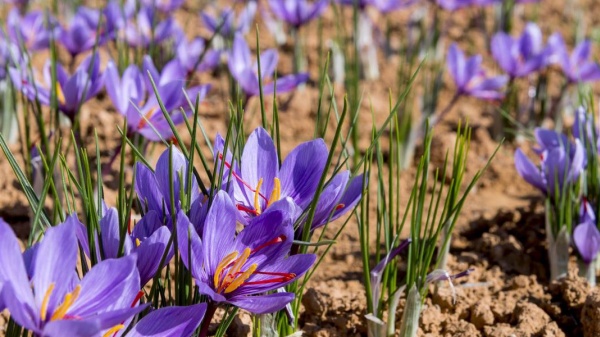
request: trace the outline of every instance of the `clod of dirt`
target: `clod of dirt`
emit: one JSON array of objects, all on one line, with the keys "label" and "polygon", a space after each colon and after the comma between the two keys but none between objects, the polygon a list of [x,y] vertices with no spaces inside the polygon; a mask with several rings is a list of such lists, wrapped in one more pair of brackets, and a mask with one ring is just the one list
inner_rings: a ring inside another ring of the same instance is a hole
[{"label": "clod of dirt", "polygon": [[522,302],[517,305],[515,310],[514,317],[516,324],[516,328],[524,333],[528,335],[534,335],[540,333],[551,320],[549,316],[546,312],[536,305],[532,303],[526,302]]},{"label": "clod of dirt", "polygon": [[541,337],[566,337],[565,333],[559,328],[556,322],[552,322],[547,325],[544,328],[540,334]]},{"label": "clod of dirt", "polygon": [[470,322],[476,327],[480,329],[487,325],[494,325],[494,316],[492,312],[489,304],[485,302],[476,302],[471,308]]},{"label": "clod of dirt", "polygon": [[596,288],[589,293],[585,301],[582,312],[581,318],[581,322],[583,326],[583,333],[584,337],[595,337],[600,336],[600,289]]},{"label": "clod of dirt", "polygon": [[302,298],[302,304],[304,305],[306,314],[309,315],[321,316],[325,310],[325,306],[322,300],[319,295],[315,289],[310,288],[305,293]]}]

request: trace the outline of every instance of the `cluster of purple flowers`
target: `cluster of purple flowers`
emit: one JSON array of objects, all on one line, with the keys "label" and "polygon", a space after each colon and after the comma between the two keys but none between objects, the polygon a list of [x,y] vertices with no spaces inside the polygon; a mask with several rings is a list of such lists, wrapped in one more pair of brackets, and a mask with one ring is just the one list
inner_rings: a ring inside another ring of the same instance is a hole
[{"label": "cluster of purple flowers", "polygon": [[[588,164],[586,149],[597,151],[598,147],[590,142],[597,138],[597,129],[584,108],[578,108],[573,130],[574,140],[572,141],[565,135],[552,130],[543,129],[539,128],[535,130],[535,137],[539,147],[533,150],[540,156],[540,164],[538,168],[519,148],[515,154],[515,164],[517,172],[530,184],[541,191],[550,201],[552,207],[561,207],[555,203],[563,195],[569,195],[572,187],[579,184],[580,177],[585,175],[585,171]],[[592,206],[585,197],[577,195],[576,198],[580,198],[580,209],[577,224],[573,230],[573,242],[578,251],[581,258],[586,265],[592,263],[600,251],[600,232],[597,226],[596,214]]]},{"label": "cluster of purple flowers", "polygon": [[502,32],[495,34],[491,42],[491,53],[494,59],[506,75],[492,77],[488,77],[481,66],[482,56],[477,55],[467,59],[454,43],[449,50],[447,60],[447,66],[457,88],[457,95],[464,95],[487,99],[500,99],[504,97],[502,90],[505,84],[517,78],[526,77],[541,70],[550,65],[557,65],[562,71],[569,84],[600,81],[600,66],[591,59],[591,42],[587,39],[575,47],[574,51],[570,54],[560,34],[555,32],[548,40],[548,44],[544,46],[542,33],[539,27],[533,23],[528,23],[520,36],[516,38]]},{"label": "cluster of purple flowers", "polygon": [[[167,140],[173,137],[170,126],[161,109],[158,97],[163,100],[164,107],[176,126],[184,121],[184,115],[192,111],[188,99],[194,102],[197,96],[202,102],[210,87],[206,85],[188,87],[186,83],[194,73],[210,71],[219,65],[223,55],[228,55],[228,65],[231,73],[247,97],[259,94],[259,80],[262,81],[264,94],[289,91],[308,80],[308,74],[304,73],[281,77],[275,81],[274,76],[278,58],[277,50],[266,50],[261,56],[261,73],[259,78],[257,63],[252,61],[251,52],[242,34],[248,33],[256,12],[256,3],[251,2],[242,9],[237,19],[233,10],[225,9],[216,17],[210,14],[210,10],[199,14],[208,31],[231,38],[232,48],[225,49],[208,48],[204,39],[198,36],[188,40],[171,13],[181,5],[182,1],[160,1],[144,0],[138,8],[134,0],[128,0],[121,5],[119,1],[111,1],[101,10],[80,6],[68,23],[63,25],[48,13],[40,11],[32,11],[22,16],[16,8],[11,11],[7,21],[7,34],[0,36],[0,60],[6,65],[11,83],[29,99],[45,106],[55,105],[73,122],[84,103],[97,95],[104,87],[119,113],[128,118],[128,135],[139,134],[151,141]],[[115,61],[109,61],[105,71],[100,70],[101,56],[96,49],[106,44],[119,42],[118,48],[124,43],[145,53],[150,52],[150,46],[160,46],[159,51],[169,47],[175,52],[175,57],[163,64],[155,64],[148,54],[140,60],[140,64],[117,65]],[[66,70],[61,64],[52,65],[49,60],[43,68],[43,78],[39,80],[29,62],[29,53],[48,49],[52,40],[62,47],[74,58],[85,53],[90,54],[73,70],[73,65]],[[156,84],[157,97],[149,76]],[[322,7],[311,15],[318,15]]]},{"label": "cluster of purple flowers", "polygon": [[[202,195],[195,177],[188,179],[189,163],[179,150],[171,145],[158,159],[155,172],[138,162],[134,187],[140,201],[142,217],[134,226],[128,224],[124,234],[117,209],[103,206],[97,231],[82,224],[73,213],[65,222],[46,230],[44,238],[21,254],[17,240],[9,226],[0,220],[0,238],[3,248],[0,252],[0,309],[8,309],[13,320],[23,327],[43,336],[58,336],[67,333],[71,336],[119,335],[128,330],[127,336],[189,336],[202,324],[205,311],[209,321],[217,306],[229,304],[259,315],[281,310],[294,299],[295,294],[279,290],[303,275],[315,263],[316,255],[300,254],[291,248],[301,232],[306,212],[311,206],[316,208],[311,231],[353,209],[360,199],[362,190],[362,175],[349,180],[349,172],[338,173],[326,184],[319,199],[314,201],[318,183],[325,167],[327,149],[322,139],[302,143],[285,158],[280,169],[273,142],[264,129],[259,128],[250,135],[240,161],[231,161],[232,155],[223,147],[223,138],[217,137],[215,144],[215,160],[226,168],[222,189],[210,195]],[[173,238],[177,239],[179,256],[195,281],[198,293],[208,296],[208,302],[182,307],[169,306],[152,310],[144,298],[144,286],[170,262],[174,255]],[[76,271],[78,243],[84,256],[96,263],[81,279]],[[139,314],[143,315],[139,321],[133,318]]]}]

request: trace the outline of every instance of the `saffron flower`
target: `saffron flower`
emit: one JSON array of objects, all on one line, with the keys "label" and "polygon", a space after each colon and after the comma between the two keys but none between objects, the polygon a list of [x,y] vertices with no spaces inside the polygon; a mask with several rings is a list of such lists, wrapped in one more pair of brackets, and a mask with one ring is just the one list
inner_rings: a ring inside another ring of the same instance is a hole
[{"label": "saffron flower", "polygon": [[481,66],[482,59],[481,55],[473,56],[467,59],[464,54],[454,42],[448,51],[447,66],[457,88],[457,96],[465,95],[490,100],[503,98],[504,94],[501,90],[509,79],[505,75],[490,77],[486,76],[485,72]]},{"label": "saffron flower", "polygon": [[584,201],[582,205],[583,213],[580,217],[580,224],[575,227],[573,234],[573,241],[584,263],[588,265],[593,262],[600,250],[600,232],[596,225],[596,219],[593,211],[587,201]]},{"label": "saffron flower", "polygon": [[316,256],[312,254],[299,254],[288,256],[293,241],[294,203],[290,200],[281,201],[277,207],[267,210],[236,235],[236,226],[237,210],[225,191],[219,191],[215,196],[206,218],[201,238],[182,211],[177,214],[179,248],[182,260],[195,279],[200,293],[208,296],[216,304],[227,303],[257,314],[271,313],[283,308],[294,299],[294,293],[282,292],[268,293],[294,281],[306,272],[314,263]]},{"label": "saffron flower", "polygon": [[549,45],[553,53],[552,61],[560,66],[569,83],[577,83],[592,82],[600,80],[600,66],[590,58],[591,56],[591,41],[585,40],[578,44],[570,55],[569,54],[565,43],[560,33],[554,33],[549,39]]},{"label": "saffron flower", "polygon": [[32,52],[42,50],[49,47],[50,39],[52,37],[56,39],[59,35],[61,31],[60,26],[54,17],[47,13],[47,15],[40,11],[33,11],[21,16],[15,7],[10,12],[7,19],[7,31],[9,39],[17,46],[22,46],[27,50]]},{"label": "saffron flower", "polygon": [[[89,100],[98,94],[104,85],[104,74],[100,72],[100,60],[98,54],[92,54],[85,59],[78,67],[71,77],[60,64],[56,64],[56,92],[59,110],[62,112],[73,122],[82,104]],[[21,90],[28,99],[32,101],[38,100],[42,105],[51,106],[51,66],[49,60],[44,67],[44,73],[45,87],[40,85],[26,75],[14,68],[9,69],[12,81],[17,89]]]},{"label": "saffron flower", "polygon": [[164,13],[170,13],[178,9],[184,2],[184,0],[142,0],[141,2],[144,6],[151,7],[155,8]]},{"label": "saffron flower", "polygon": [[[101,46],[107,42],[114,32],[107,30],[107,22],[112,22],[104,17],[104,13],[99,10],[81,6],[71,20],[70,24],[66,27],[62,28],[59,40],[71,55],[73,57],[89,50],[93,49],[96,45]],[[99,28],[101,22],[103,26]]]},{"label": "saffron flower", "polygon": [[514,38],[503,32],[496,33],[492,39],[491,45],[492,55],[502,69],[513,78],[526,76],[541,69],[547,65],[551,52],[551,47],[543,47],[542,34],[540,29],[535,23],[528,23],[524,31],[520,37]]},{"label": "saffron flower", "polygon": [[207,11],[200,12],[200,16],[205,26],[212,34],[217,34],[229,38],[233,37],[234,34],[245,34],[248,32],[256,14],[257,6],[256,1],[248,1],[246,5],[237,17],[232,8],[225,8],[221,10],[214,16]]},{"label": "saffron flower", "polygon": [[320,16],[327,6],[329,1],[327,0],[319,0],[310,4],[305,0],[293,0],[285,1],[269,0],[269,5],[273,13],[282,20],[297,28]]},{"label": "saffron flower", "polygon": [[[155,211],[149,211],[131,231],[130,227],[121,241],[121,230],[119,226],[118,211],[114,208],[104,210],[104,214],[99,223],[100,231],[100,237],[94,232],[95,253],[97,261],[108,259],[112,259],[120,257],[119,252],[122,241],[122,255],[127,256],[133,254],[137,254],[137,259],[136,264],[140,277],[140,288],[144,286],[148,281],[152,279],[161,267],[160,263],[162,257],[165,252],[171,234],[168,228],[162,225],[162,220]],[[88,232],[86,228],[83,224],[79,223],[78,238],[84,252],[90,257],[90,247],[88,239]],[[174,254],[171,249],[167,254],[164,264],[168,263]]]},{"label": "saffron flower", "polygon": [[[362,11],[368,6],[372,6],[382,13],[387,13],[396,10],[408,7],[417,2],[417,0],[358,0],[358,8]],[[357,0],[337,0],[339,3],[350,6],[354,6]]]},{"label": "saffron flower", "polygon": [[[237,209],[242,212],[243,223],[262,213],[276,202],[287,197],[291,198],[300,209],[305,210],[312,204],[319,182],[325,168],[328,155],[327,147],[322,139],[318,139],[303,143],[294,148],[285,159],[280,167],[274,143],[267,131],[262,128],[256,128],[249,137],[244,148],[238,170],[236,163],[226,162],[226,167],[235,169],[232,173],[233,196]],[[325,186],[317,203],[311,230],[317,228],[353,209],[360,199],[362,190],[362,174],[351,179],[348,170],[338,174]],[[215,151],[220,152],[220,160],[223,156],[224,149],[216,147]]]},{"label": "saffron flower", "polygon": [[39,336],[57,337],[62,336],[99,336],[103,332],[113,333],[125,328],[122,323],[146,308],[146,305],[136,305],[144,292],[139,292],[139,275],[136,268],[134,255],[118,259],[109,259],[96,264],[80,281],[76,272],[78,247],[75,234],[77,218],[72,214],[64,223],[47,229],[44,237],[26,257],[21,255],[17,238],[6,223],[0,221],[0,238],[2,249],[0,256],[1,265],[0,278],[4,283],[0,297],[11,314],[11,318],[21,326]]},{"label": "saffron flower", "polygon": [[120,77],[117,69],[113,62],[109,62],[106,71],[107,92],[118,112],[128,118],[128,134],[138,133],[151,141],[161,141],[173,139],[173,132],[161,109],[148,73],[155,82],[157,91],[174,124],[179,125],[185,121],[181,111],[182,108],[185,113],[190,114],[191,110],[185,94],[194,102],[197,97],[202,101],[210,89],[210,85],[202,85],[189,88],[184,92],[184,85],[185,71],[176,59],[166,65],[162,72],[158,72],[151,59],[147,55],[143,61],[143,71],[131,64]]},{"label": "saffron flower", "polygon": [[[235,36],[232,49],[228,60],[229,70],[247,96],[256,96],[260,94],[259,85],[258,64],[252,61],[250,49],[243,37],[239,34]],[[265,50],[260,56],[261,70],[261,77],[263,94],[270,94],[274,92],[281,93],[288,92],[294,89],[299,85],[307,81],[309,77],[307,73],[294,74],[278,78],[275,85],[271,79],[276,69],[278,58],[278,52],[274,49]]]},{"label": "saffron flower", "polygon": [[125,38],[129,45],[133,47],[140,47],[145,48],[153,44],[158,44],[169,38],[173,38],[174,40],[178,40],[182,33],[171,15],[164,20],[159,19],[156,11],[150,7],[142,7],[136,15],[136,22],[129,20],[125,27]]},{"label": "saffron flower", "polygon": [[554,196],[562,191],[565,185],[575,183],[585,166],[585,149],[577,138],[574,143],[569,141],[566,136],[551,130],[536,128],[535,135],[537,141],[541,148],[537,150],[541,158],[541,167],[539,168],[518,148],[515,154],[515,164],[517,172],[529,183],[540,190],[545,194],[549,196]]},{"label": "saffron flower", "polygon": [[[197,37],[189,41],[183,39],[178,43],[176,57],[180,64],[189,75],[195,72],[205,72],[214,69],[219,64],[221,56],[221,52],[216,50],[205,50],[206,48],[205,42],[201,37]],[[200,58],[204,52],[202,60]]]},{"label": "saffron flower", "polygon": [[[176,213],[181,208],[180,191],[183,190],[186,195],[191,194],[191,204],[200,196],[199,185],[193,176],[191,180],[191,187],[187,187],[189,163],[183,154],[175,146],[171,146],[162,153],[157,162],[156,167],[156,171],[152,172],[148,167],[140,163],[135,164],[137,172],[134,187],[142,206],[142,210],[146,214],[152,211],[156,212],[161,221],[166,220],[170,227],[171,215],[171,198],[170,187],[173,183],[174,190],[173,201]],[[180,181],[180,175],[184,181]],[[171,171],[173,176],[169,176]]]}]

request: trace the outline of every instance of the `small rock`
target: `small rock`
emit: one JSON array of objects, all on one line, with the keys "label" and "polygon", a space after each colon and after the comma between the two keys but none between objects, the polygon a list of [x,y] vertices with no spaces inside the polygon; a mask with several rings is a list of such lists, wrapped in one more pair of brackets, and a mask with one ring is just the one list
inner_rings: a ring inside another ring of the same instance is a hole
[{"label": "small rock", "polygon": [[309,288],[306,292],[302,298],[302,304],[304,305],[306,314],[311,315],[321,316],[325,310],[325,306],[323,302],[320,297],[320,295],[315,289]]}]

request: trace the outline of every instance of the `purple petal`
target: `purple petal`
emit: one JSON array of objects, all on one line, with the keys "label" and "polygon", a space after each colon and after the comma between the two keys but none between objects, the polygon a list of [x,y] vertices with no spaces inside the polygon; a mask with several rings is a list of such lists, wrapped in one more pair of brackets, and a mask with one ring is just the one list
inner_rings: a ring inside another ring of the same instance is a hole
[{"label": "purple petal", "polygon": [[539,168],[535,166],[523,152],[518,148],[515,153],[515,166],[518,173],[529,183],[543,192],[546,193],[547,191],[546,183],[543,177]]},{"label": "purple petal", "polygon": [[161,308],[152,312],[146,316],[136,324],[131,332],[126,335],[130,337],[189,337],[198,327],[202,321],[207,307],[206,302],[189,306],[177,306]]},{"label": "purple petal", "polygon": [[[104,259],[115,258],[119,257],[120,241],[121,231],[119,227],[119,222],[117,210],[114,208],[110,208],[105,215],[100,221],[100,227],[102,242]],[[124,236],[123,251],[124,255],[128,255],[132,248],[132,243],[129,236]]]},{"label": "purple petal", "polygon": [[77,240],[75,233],[78,221],[76,215],[74,214],[68,216],[64,223],[57,226],[47,229],[44,237],[39,246],[34,264],[34,274],[32,279],[33,287],[36,290],[35,295],[36,304],[40,309],[46,292],[54,283],[54,289],[48,301],[48,312],[52,312],[64,298],[65,295],[72,290],[71,288],[77,276],[75,269],[77,264],[77,255],[78,251]]},{"label": "purple petal", "polygon": [[[261,75],[260,73],[262,79],[271,78],[274,73],[277,66],[278,58],[278,54],[276,49],[269,49],[264,52],[260,55],[261,71]],[[256,70],[258,73],[258,68]]]},{"label": "purple petal", "polygon": [[154,210],[160,214],[163,214],[163,204],[166,207],[163,195],[160,191],[157,180],[154,173],[147,167],[140,163],[136,163],[136,170],[135,189],[143,208],[147,211]]},{"label": "purple petal", "polygon": [[[298,74],[293,74],[278,78],[276,82],[276,89],[275,87],[277,93],[285,93],[293,90],[299,85],[307,82],[309,78],[308,73],[300,73]],[[274,92],[272,90],[269,92],[263,90],[265,94]],[[270,86],[265,86],[266,89]]]},{"label": "purple petal", "polygon": [[[148,281],[152,279],[159,270],[161,266],[160,264],[169,240],[172,234],[166,226],[162,226],[149,237],[141,242],[141,243],[135,250],[138,256],[137,262],[137,266],[140,276],[140,285],[143,287]],[[163,266],[169,263],[173,255],[173,251],[172,248],[165,258]]]},{"label": "purple petal", "polygon": [[203,252],[202,242],[196,231],[186,216],[184,212],[180,210],[177,217],[177,234],[179,252],[183,263],[195,279],[200,279],[204,276],[203,267],[203,259],[205,254]]},{"label": "purple petal", "polygon": [[107,312],[124,308],[130,308],[140,288],[140,281],[139,274],[136,268],[136,256],[133,254],[117,259],[110,259],[102,261],[96,265],[85,275],[80,284],[81,288],[80,295],[75,301],[67,313],[68,315],[83,317],[95,315],[102,312]]},{"label": "purple petal", "polygon": [[[267,132],[262,128],[257,128],[249,137],[243,151],[241,162],[241,173],[242,179],[254,189],[258,186],[259,180],[263,179],[260,192],[265,198],[269,198],[274,186],[274,178],[278,177],[278,159],[276,150],[273,141]],[[254,204],[254,192],[248,188],[244,188],[247,199],[243,204],[250,205]],[[266,201],[259,197],[262,208],[265,205]]]},{"label": "purple petal", "polygon": [[202,237],[204,246],[212,248],[203,256],[205,270],[211,271],[215,271],[218,265],[228,253],[232,251],[236,229],[236,218],[237,210],[226,192],[219,190],[215,196],[207,216]]},{"label": "purple petal", "polygon": [[514,43],[513,39],[508,35],[504,33],[497,33],[492,39],[491,46],[492,54],[494,58],[498,63],[501,68],[506,72],[510,74],[514,74],[516,66],[516,62],[512,55],[512,51]]},{"label": "purple petal", "polygon": [[294,299],[295,295],[292,293],[282,292],[284,293],[275,293],[267,295],[257,296],[240,296],[229,299],[228,302],[253,314],[264,314],[278,311],[282,309]]},{"label": "purple petal", "polygon": [[96,320],[57,320],[48,322],[44,327],[43,334],[44,337],[60,337],[64,336],[81,337],[94,337],[99,336],[102,329]]},{"label": "purple petal", "polygon": [[573,239],[575,244],[581,256],[585,263],[589,264],[595,259],[597,255],[600,250],[600,233],[594,223],[587,222],[579,224],[574,230]]},{"label": "purple petal", "polygon": [[291,197],[297,205],[302,208],[306,208],[310,202],[311,202],[326,164],[328,153],[327,147],[322,139],[315,140],[303,143],[296,147],[286,158],[282,164],[279,175],[281,183],[281,195]]}]

